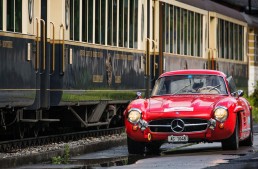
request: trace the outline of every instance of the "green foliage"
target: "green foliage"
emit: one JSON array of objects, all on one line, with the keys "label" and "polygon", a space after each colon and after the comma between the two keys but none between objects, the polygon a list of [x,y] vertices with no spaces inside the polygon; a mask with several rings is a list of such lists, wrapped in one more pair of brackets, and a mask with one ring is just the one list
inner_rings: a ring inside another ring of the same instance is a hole
[{"label": "green foliage", "polygon": [[70,156],[70,149],[68,144],[65,145],[64,155],[61,157],[62,156],[52,157],[52,164],[68,164]]},{"label": "green foliage", "polygon": [[253,94],[252,95],[252,96],[254,100],[254,106],[257,107],[258,107],[258,80]]},{"label": "green foliage", "polygon": [[52,164],[62,164],[62,157],[60,156],[56,156],[58,157],[52,157]]},{"label": "green foliage", "polygon": [[63,163],[65,164],[69,164],[68,163],[70,156],[70,151],[69,146],[67,143],[65,146],[65,151],[63,159]]},{"label": "green foliage", "polygon": [[104,91],[98,90],[100,91],[95,90],[97,91],[87,91],[79,94],[73,93],[69,94],[67,93],[63,94],[62,99],[62,100],[67,101],[77,101],[94,100],[133,100],[136,96],[136,91],[111,91],[113,90],[109,91],[102,90]]},{"label": "green foliage", "polygon": [[257,84],[255,88],[254,93],[249,97],[246,95],[244,96],[249,102],[252,107],[252,109],[253,119],[255,123],[258,123],[258,81]]}]

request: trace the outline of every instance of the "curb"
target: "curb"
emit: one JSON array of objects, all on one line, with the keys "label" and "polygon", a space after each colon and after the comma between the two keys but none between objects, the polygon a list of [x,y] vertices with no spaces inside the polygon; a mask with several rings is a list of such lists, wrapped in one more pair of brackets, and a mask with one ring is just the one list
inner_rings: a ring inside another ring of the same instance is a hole
[{"label": "curb", "polygon": [[[39,153],[37,154],[21,156],[17,157],[7,158],[0,159],[0,168],[11,168],[20,167],[24,165],[38,164],[39,163],[47,162],[51,161],[51,158],[54,157],[59,156],[63,156],[65,148],[61,148],[63,149],[52,151]],[[98,151],[104,150],[112,147],[124,145],[126,144],[126,137],[122,137],[114,140],[110,140],[92,143],[86,145],[82,145],[75,147],[70,147],[70,157],[93,152]]]}]

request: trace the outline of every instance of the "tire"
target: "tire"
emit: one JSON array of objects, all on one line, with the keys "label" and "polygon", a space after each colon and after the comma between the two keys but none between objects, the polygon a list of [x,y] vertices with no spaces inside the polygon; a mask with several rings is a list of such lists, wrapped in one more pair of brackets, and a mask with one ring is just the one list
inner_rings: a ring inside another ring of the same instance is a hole
[{"label": "tire", "polygon": [[160,152],[160,148],[162,144],[162,142],[159,142],[155,141],[155,142],[148,143],[146,146],[149,153],[152,154],[159,154]]},{"label": "tire", "polygon": [[222,141],[222,149],[225,150],[237,150],[239,147],[239,129],[238,122],[238,118],[237,116],[235,127],[235,129],[233,133],[229,138]]},{"label": "tire", "polygon": [[141,142],[138,142],[133,140],[127,136],[127,140],[128,152],[130,154],[143,154],[145,149],[145,143]]}]

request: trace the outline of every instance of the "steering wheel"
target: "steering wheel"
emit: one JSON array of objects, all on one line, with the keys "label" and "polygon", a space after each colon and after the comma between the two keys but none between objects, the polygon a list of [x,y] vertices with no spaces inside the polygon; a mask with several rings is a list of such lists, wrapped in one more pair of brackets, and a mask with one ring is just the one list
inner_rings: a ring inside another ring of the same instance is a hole
[{"label": "steering wheel", "polygon": [[[205,87],[199,88],[197,91],[201,93],[207,93],[220,94],[221,92],[219,89],[213,86],[207,86]],[[217,93],[212,92],[210,91],[214,91]]]}]

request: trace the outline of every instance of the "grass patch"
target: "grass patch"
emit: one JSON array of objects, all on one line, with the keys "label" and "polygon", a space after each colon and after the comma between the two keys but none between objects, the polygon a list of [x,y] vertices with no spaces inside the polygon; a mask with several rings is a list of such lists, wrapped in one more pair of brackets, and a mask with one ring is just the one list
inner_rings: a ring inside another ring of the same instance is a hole
[{"label": "grass patch", "polygon": [[62,97],[62,100],[65,101],[80,101],[97,100],[131,100],[135,99],[136,95],[136,91],[104,91],[98,90],[100,91],[86,91],[82,93],[64,93]]}]

